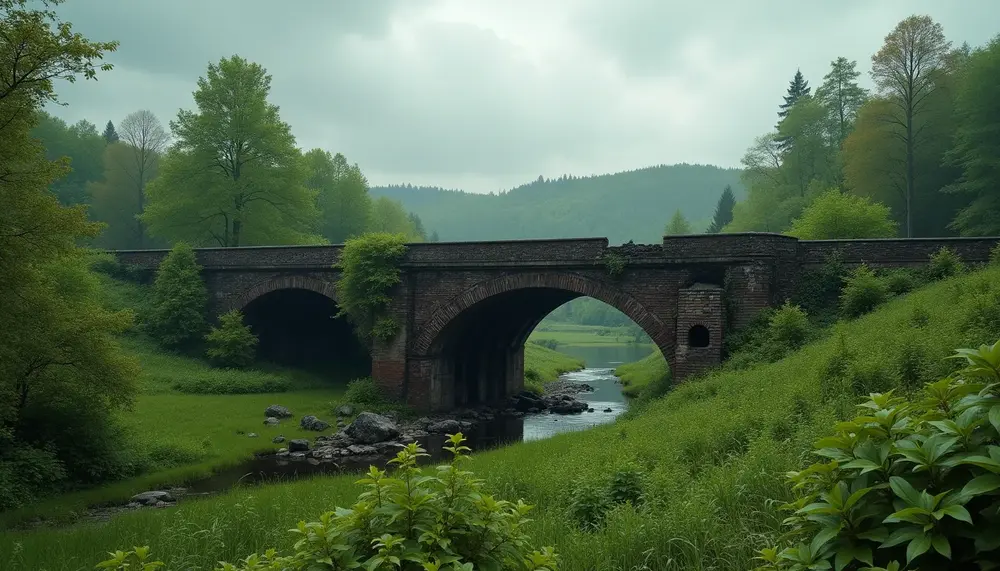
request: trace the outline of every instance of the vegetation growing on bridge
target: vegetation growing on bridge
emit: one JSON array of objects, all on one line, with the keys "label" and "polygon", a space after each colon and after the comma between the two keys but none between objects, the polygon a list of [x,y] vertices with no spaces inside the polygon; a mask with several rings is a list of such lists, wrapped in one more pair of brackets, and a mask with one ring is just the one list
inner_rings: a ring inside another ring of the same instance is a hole
[{"label": "vegetation growing on bridge", "polygon": [[406,254],[406,238],[403,234],[369,233],[347,241],[342,251],[338,266],[342,273],[337,285],[338,301],[342,311],[355,325],[359,334],[367,341],[377,340],[390,341],[398,331],[399,325],[388,311],[392,300],[391,292],[401,281],[400,263]]}]

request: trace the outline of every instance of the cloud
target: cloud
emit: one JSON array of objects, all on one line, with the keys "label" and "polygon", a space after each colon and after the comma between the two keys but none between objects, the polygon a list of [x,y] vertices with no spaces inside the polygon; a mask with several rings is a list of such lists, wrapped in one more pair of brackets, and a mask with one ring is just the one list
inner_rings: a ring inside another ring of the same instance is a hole
[{"label": "cloud", "polygon": [[172,0],[71,0],[61,9],[65,18],[92,39],[119,39],[122,47],[109,58],[117,67],[97,82],[79,82],[61,89],[70,106],[57,112],[71,120],[86,118],[99,125],[140,108],[150,108],[166,122],[182,107],[190,109],[196,81],[209,62],[237,53],[265,66],[273,77],[272,98],[304,148],[323,147],[358,162],[374,183],[409,182],[490,192],[538,177],[609,172],[662,163],[693,162],[735,166],[753,137],[772,127],[780,98],[797,67],[817,87],[831,60],[841,55],[858,60],[861,71],[894,24],[913,12],[928,13],[943,23],[948,37],[980,44],[996,31],[987,24],[1000,20],[1000,4],[978,0],[949,5],[931,0],[806,3],[782,0],[750,3],[736,0],[694,3],[642,0],[613,4],[600,0],[513,0],[343,1],[301,0],[285,4],[262,0]]}]

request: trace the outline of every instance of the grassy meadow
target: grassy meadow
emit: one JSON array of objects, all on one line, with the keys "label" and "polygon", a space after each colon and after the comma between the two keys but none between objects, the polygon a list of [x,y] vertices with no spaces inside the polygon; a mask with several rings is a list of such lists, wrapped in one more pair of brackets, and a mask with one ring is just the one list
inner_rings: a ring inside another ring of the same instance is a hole
[{"label": "grassy meadow", "polygon": [[615,369],[615,374],[621,381],[623,388],[623,393],[630,398],[636,397],[656,383],[669,377],[669,369],[666,361],[659,349],[655,349],[651,354],[639,361],[622,365]]},{"label": "grassy meadow", "polygon": [[[861,394],[896,387],[907,390],[949,372],[956,362],[942,360],[955,349],[995,341],[1000,318],[1000,269],[993,268],[938,282],[886,303],[869,315],[833,326],[809,344],[778,361],[741,370],[722,369],[687,382],[613,424],[473,455],[469,466],[502,499],[522,498],[536,505],[531,531],[537,545],[554,545],[561,556],[561,570],[597,570],[690,569],[744,570],[752,567],[757,550],[774,543],[785,515],[776,507],[790,496],[782,474],[810,461],[806,452],[818,437],[829,432],[835,421],[851,413]],[[126,514],[107,523],[4,533],[0,541],[0,568],[45,571],[89,569],[110,550],[145,544],[172,569],[212,569],[218,560],[233,560],[270,547],[288,550],[296,538],[286,531],[301,519],[315,520],[322,511],[351,504],[359,491],[355,476],[346,475],[236,490],[217,497],[184,503],[176,508]],[[642,472],[643,501],[638,506],[620,505],[604,512],[599,528],[585,532],[573,507],[588,496],[580,491],[607,485],[614,474],[628,465]],[[629,370],[637,380],[643,367],[637,365]]]},{"label": "grassy meadow", "polygon": [[[239,464],[257,453],[278,448],[270,440],[279,433],[287,438],[314,437],[323,433],[300,429],[298,419],[305,415],[315,415],[332,423],[333,410],[343,402],[349,378],[333,373],[326,375],[266,364],[245,370],[215,368],[204,360],[164,351],[144,335],[136,331],[120,339],[121,346],[140,363],[139,394],[132,409],[119,413],[130,451],[141,465],[138,476],[96,488],[63,494],[10,512],[0,512],[0,529],[39,519],[61,522],[74,520],[86,507],[124,500],[136,493],[159,487],[178,485],[210,476],[215,471]],[[582,368],[583,362],[536,344],[528,344],[525,353],[525,370],[532,370],[532,386],[538,390],[564,373]],[[128,308],[141,313],[143,300],[147,294],[145,287],[103,277],[105,304],[118,309]],[[263,425],[265,407],[272,404],[286,405],[296,416],[275,427]],[[325,433],[333,433],[337,428],[331,427]]]}]

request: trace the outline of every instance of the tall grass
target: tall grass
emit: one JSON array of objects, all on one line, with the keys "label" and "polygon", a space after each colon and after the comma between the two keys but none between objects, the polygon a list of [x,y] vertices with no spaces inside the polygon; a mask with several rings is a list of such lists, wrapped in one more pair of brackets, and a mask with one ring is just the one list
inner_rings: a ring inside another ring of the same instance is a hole
[{"label": "tall grass", "polygon": [[[641,414],[618,423],[474,455],[470,466],[501,498],[522,498],[537,505],[531,530],[538,544],[553,544],[562,555],[562,569],[687,569],[745,570],[758,548],[774,543],[783,515],[775,505],[789,498],[782,473],[807,463],[806,449],[838,419],[850,414],[857,395],[873,379],[888,386],[905,386],[901,370],[913,370],[914,323],[919,323],[919,338],[924,357],[919,375],[921,382],[945,373],[951,365],[940,360],[954,349],[995,340],[1000,323],[986,319],[1000,308],[1000,268],[943,281],[891,302],[865,317],[835,326],[832,333],[777,362],[738,371],[720,371],[678,386],[664,398],[651,402]],[[285,531],[301,519],[352,501],[357,492],[356,476],[346,475],[236,491],[213,499],[183,503],[179,508],[130,514],[103,525],[9,533],[0,538],[0,568],[57,570],[89,568],[114,548],[148,544],[173,569],[209,569],[220,559],[231,560],[268,547],[289,548],[294,538]],[[617,468],[631,463],[642,469],[647,501],[640,507],[618,507],[609,512],[601,529],[584,533],[566,510],[577,483],[605,483]],[[845,381],[829,394],[834,363],[842,363]]]},{"label": "tall grass", "polygon": [[637,362],[621,365],[615,371],[615,375],[620,379],[623,386],[623,393],[627,396],[633,398],[638,397],[648,389],[652,390],[654,386],[669,383],[670,375],[668,364],[660,351],[656,349],[651,354]]}]

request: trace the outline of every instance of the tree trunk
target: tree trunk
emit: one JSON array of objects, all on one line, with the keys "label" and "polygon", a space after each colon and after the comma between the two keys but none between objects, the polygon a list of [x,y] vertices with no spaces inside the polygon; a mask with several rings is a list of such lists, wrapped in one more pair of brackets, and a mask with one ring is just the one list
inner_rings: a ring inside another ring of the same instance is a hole
[{"label": "tree trunk", "polygon": [[912,238],[912,198],[914,190],[914,152],[913,129],[913,115],[912,108],[908,108],[907,112],[906,129],[907,133],[906,140],[906,195],[905,200],[906,222],[906,238]]},{"label": "tree trunk", "polygon": [[235,218],[233,222],[232,236],[232,240],[230,246],[234,247],[238,247],[240,244],[241,220]]}]

